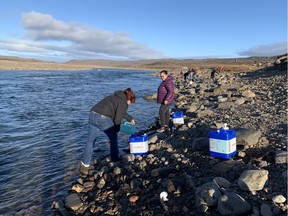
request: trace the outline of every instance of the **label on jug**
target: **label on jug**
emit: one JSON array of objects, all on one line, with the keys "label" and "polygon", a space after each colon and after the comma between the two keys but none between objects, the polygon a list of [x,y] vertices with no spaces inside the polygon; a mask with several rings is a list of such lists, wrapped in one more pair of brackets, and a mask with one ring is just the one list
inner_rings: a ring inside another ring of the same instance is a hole
[{"label": "label on jug", "polygon": [[228,140],[222,140],[210,138],[209,140],[210,144],[210,151],[218,153],[227,154],[229,154],[236,151],[236,136],[235,138]]}]

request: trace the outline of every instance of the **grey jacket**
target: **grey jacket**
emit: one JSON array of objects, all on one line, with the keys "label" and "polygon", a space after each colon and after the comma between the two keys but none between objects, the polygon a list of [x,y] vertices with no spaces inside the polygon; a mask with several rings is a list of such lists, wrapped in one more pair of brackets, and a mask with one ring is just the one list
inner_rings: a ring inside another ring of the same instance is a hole
[{"label": "grey jacket", "polygon": [[133,117],[128,114],[127,111],[128,108],[127,99],[124,93],[125,92],[120,90],[115,92],[113,93],[115,94],[106,97],[104,98],[92,107],[90,111],[93,111],[105,116],[110,117],[116,126],[120,125],[123,118],[130,122],[133,118]]}]

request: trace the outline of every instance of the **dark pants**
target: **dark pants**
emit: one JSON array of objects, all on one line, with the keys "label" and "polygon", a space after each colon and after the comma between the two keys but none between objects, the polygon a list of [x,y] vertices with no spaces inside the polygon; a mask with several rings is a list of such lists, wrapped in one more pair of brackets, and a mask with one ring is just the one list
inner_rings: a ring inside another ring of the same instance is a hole
[{"label": "dark pants", "polygon": [[159,109],[160,123],[161,127],[168,126],[169,124],[170,114],[169,110],[170,112],[170,104],[165,104],[167,105],[161,104],[160,108]]},{"label": "dark pants", "polygon": [[118,142],[117,137],[117,132],[116,134],[115,129],[116,128],[112,127],[108,129],[103,131],[108,137],[110,141],[110,156],[112,161],[117,161],[119,158]]}]

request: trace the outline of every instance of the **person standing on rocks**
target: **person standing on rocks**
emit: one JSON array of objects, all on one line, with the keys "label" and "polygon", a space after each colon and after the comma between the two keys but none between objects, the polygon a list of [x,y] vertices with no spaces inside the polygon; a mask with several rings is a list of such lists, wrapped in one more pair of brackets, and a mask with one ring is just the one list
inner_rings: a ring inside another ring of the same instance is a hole
[{"label": "person standing on rocks", "polygon": [[120,125],[123,118],[135,125],[135,119],[127,113],[128,106],[133,103],[135,103],[136,96],[131,89],[130,87],[125,90],[114,91],[114,94],[106,97],[92,107],[90,111],[89,120],[89,128],[88,141],[84,152],[83,159],[80,164],[80,172],[83,174],[88,174],[89,167],[92,157],[93,150],[93,146],[98,136],[98,132],[102,131],[107,135],[110,141],[110,153],[111,161],[115,162],[120,160],[118,146],[117,134],[120,130]]},{"label": "person standing on rocks", "polygon": [[163,82],[159,85],[157,93],[157,103],[161,104],[159,109],[160,123],[161,128],[156,131],[160,132],[164,132],[166,128],[167,129],[169,128],[170,110],[170,105],[173,104],[174,100],[174,79],[172,76],[168,75],[168,71],[167,70],[163,70],[160,72],[160,76]]}]

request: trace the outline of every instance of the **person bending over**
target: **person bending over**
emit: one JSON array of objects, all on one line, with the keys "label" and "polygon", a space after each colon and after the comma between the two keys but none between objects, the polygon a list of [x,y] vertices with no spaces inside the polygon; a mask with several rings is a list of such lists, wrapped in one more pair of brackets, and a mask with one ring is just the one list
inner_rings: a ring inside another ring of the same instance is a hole
[{"label": "person bending over", "polygon": [[83,158],[80,164],[80,172],[87,175],[89,167],[92,157],[93,150],[93,146],[97,138],[100,131],[103,131],[108,137],[110,141],[110,153],[111,161],[115,162],[120,160],[118,146],[117,132],[121,131],[120,130],[120,125],[123,118],[135,125],[135,119],[127,113],[128,106],[133,103],[135,103],[136,96],[131,89],[132,88],[128,88],[123,91],[121,90],[115,91],[113,95],[108,96],[104,98],[92,107],[90,111],[89,120],[89,128],[88,141],[84,153]]}]

